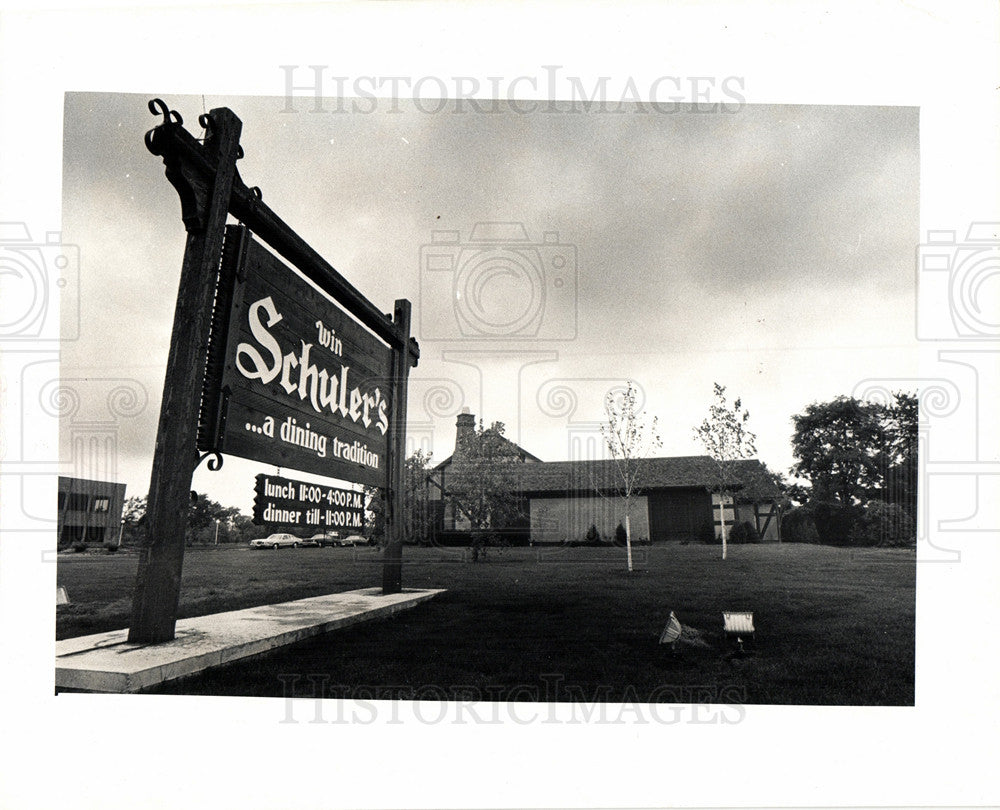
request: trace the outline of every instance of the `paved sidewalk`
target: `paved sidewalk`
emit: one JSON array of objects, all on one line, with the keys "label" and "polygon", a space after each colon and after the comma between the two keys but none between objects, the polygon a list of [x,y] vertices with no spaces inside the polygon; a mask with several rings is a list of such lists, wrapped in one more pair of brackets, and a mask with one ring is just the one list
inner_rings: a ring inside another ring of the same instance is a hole
[{"label": "paved sidewalk", "polygon": [[267,652],[329,631],[388,616],[410,608],[444,591],[440,589],[405,589],[399,594],[383,595],[380,588],[371,588],[180,620],[176,623],[176,636],[172,641],[155,644],[129,644],[125,630],[56,641],[56,690],[121,693],[134,692],[243,658]]}]

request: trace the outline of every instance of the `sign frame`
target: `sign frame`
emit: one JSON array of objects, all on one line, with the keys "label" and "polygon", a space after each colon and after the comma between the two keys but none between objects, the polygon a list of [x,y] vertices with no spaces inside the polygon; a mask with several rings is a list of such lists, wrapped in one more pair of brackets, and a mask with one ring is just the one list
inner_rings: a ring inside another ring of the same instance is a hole
[{"label": "sign frame", "polygon": [[[388,431],[391,413],[392,350],[358,323],[328,295],[315,289],[299,274],[256,242],[245,225],[228,225],[226,231],[216,309],[209,346],[198,439],[198,450],[236,455],[256,461],[370,486],[384,486],[388,461]],[[264,338],[294,350],[296,341],[302,346],[298,362],[291,351],[294,370],[285,367],[267,385],[248,376],[241,368],[241,353],[255,352],[254,363],[266,363],[252,330],[265,327],[258,309],[256,323],[249,320],[263,300],[271,307],[263,317],[277,316]],[[317,408],[316,389],[333,392],[336,400],[329,413]],[[289,326],[293,323],[315,328],[315,339],[309,343]],[[281,387],[294,378],[301,382],[297,390],[291,392]],[[358,384],[348,390],[351,377]],[[299,433],[299,441],[286,434]],[[266,299],[250,301],[265,293]],[[319,344],[324,336],[329,347]]]},{"label": "sign frame", "polygon": [[[383,593],[401,592],[401,557],[403,537],[403,466],[408,372],[419,360],[419,346],[410,333],[410,301],[397,299],[392,316],[383,314],[264,203],[259,189],[246,187],[235,166],[244,153],[239,141],[243,122],[229,109],[221,106],[198,118],[206,136],[201,141],[185,130],[182,117],[158,98],[148,102],[150,112],[164,119],[144,136],[147,150],[163,159],[165,174],[180,198],[181,218],[187,232],[150,479],[145,536],[141,544],[128,638],[129,643],[158,643],[174,639],[183,561],[190,488],[195,468],[208,458],[210,470],[222,465],[222,454],[208,438],[226,422],[219,397],[206,396],[206,377],[212,380],[208,393],[216,387],[218,356],[209,357],[210,336],[228,310],[216,306],[217,299],[230,296],[233,280],[221,271],[226,221],[231,214],[348,313],[387,344],[392,352],[388,438],[383,484],[386,497],[386,542],[383,565]],[[216,448],[199,455],[199,437]]]}]

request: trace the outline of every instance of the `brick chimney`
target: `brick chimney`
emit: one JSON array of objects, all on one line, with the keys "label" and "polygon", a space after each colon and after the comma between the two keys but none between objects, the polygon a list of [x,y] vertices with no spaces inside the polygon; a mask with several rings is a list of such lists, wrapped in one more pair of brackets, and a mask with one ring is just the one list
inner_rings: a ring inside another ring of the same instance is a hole
[{"label": "brick chimney", "polygon": [[468,407],[464,407],[458,416],[456,422],[456,431],[455,456],[462,454],[463,443],[464,437],[473,435],[475,430],[475,417],[470,412]]}]

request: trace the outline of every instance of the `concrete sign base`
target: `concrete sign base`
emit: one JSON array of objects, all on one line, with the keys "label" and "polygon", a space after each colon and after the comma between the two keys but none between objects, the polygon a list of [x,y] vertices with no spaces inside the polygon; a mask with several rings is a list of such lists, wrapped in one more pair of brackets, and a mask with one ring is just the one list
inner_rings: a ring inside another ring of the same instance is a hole
[{"label": "concrete sign base", "polygon": [[120,693],[138,692],[161,683],[201,672],[207,669],[289,645],[320,634],[366,621],[383,618],[410,608],[444,591],[440,589],[407,589],[395,594],[384,595],[381,588],[370,588],[180,620],[173,640],[154,644],[129,643],[127,629],[56,641],[56,691],[74,691]]}]

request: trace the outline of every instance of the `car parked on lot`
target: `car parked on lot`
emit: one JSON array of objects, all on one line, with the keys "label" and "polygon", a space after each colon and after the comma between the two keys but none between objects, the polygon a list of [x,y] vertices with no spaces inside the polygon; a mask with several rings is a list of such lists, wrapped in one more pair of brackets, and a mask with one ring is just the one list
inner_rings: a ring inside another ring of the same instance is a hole
[{"label": "car parked on lot", "polygon": [[304,542],[299,538],[289,533],[274,533],[265,538],[254,539],[250,543],[250,548],[272,548],[276,549],[280,547],[290,546],[296,548]]},{"label": "car parked on lot", "polygon": [[342,540],[338,532],[326,532],[322,533],[314,534],[310,539],[321,547],[330,546],[342,545]]},{"label": "car parked on lot", "polygon": [[360,535],[351,535],[343,539],[342,544],[351,546],[374,545],[374,540],[366,538]]}]

